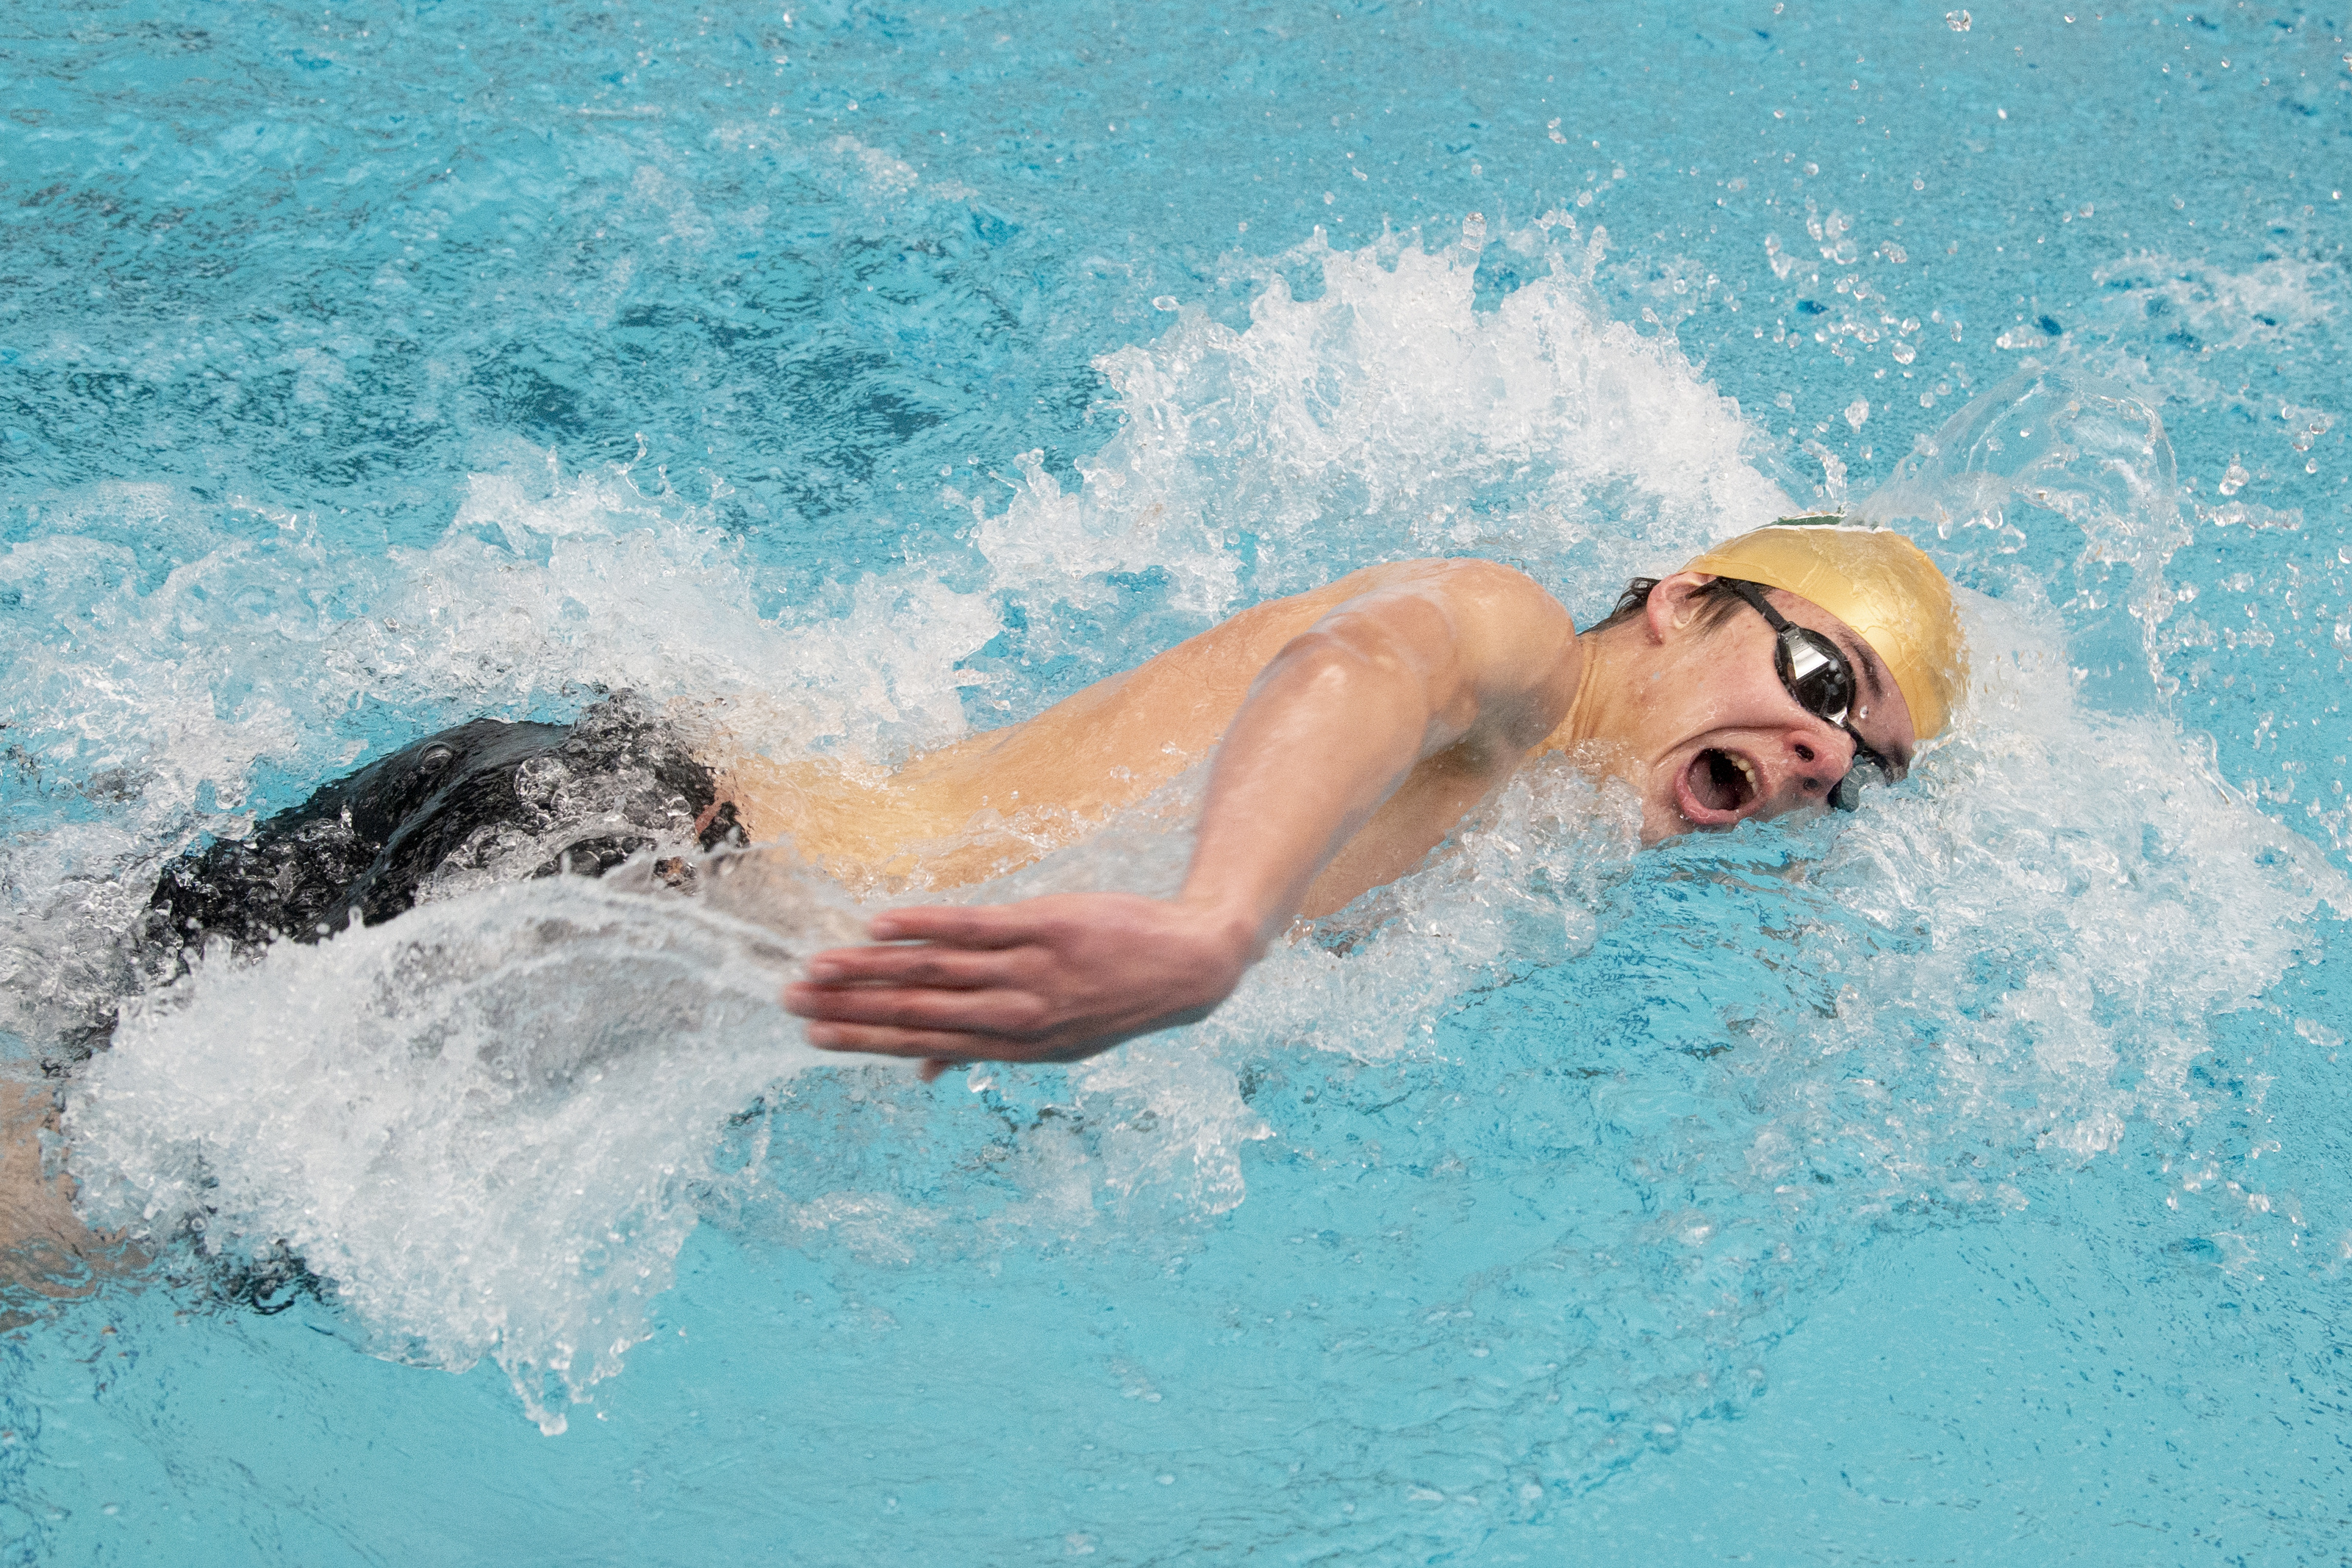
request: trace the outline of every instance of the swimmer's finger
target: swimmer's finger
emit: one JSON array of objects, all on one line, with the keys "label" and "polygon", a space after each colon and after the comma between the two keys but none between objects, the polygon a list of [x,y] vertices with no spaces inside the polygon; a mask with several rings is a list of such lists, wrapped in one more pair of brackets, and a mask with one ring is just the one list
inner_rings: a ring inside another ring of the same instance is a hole
[{"label": "swimmer's finger", "polygon": [[966,947],[1002,947],[1034,939],[1039,922],[1017,905],[951,905],[896,909],[876,915],[868,923],[868,935],[877,942],[919,940]]},{"label": "swimmer's finger", "polygon": [[812,956],[805,969],[807,981],[819,986],[880,983],[945,989],[969,989],[1003,984],[1013,977],[1003,949],[974,951],[929,946],[906,946],[833,949]]},{"label": "swimmer's finger", "polygon": [[962,1031],[972,1035],[1016,1037],[1034,1031],[1046,1020],[1045,1004],[1034,993],[1018,989],[932,990],[878,986],[832,987],[801,984],[787,988],[782,999],[786,1009],[822,1024],[854,1024]]}]

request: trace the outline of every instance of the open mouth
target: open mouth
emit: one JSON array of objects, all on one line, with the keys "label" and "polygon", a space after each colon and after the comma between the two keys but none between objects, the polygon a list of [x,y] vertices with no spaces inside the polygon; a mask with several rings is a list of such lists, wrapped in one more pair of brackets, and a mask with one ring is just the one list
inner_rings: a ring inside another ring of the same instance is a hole
[{"label": "open mouth", "polygon": [[1702,824],[1731,821],[1759,795],[1759,786],[1752,766],[1744,758],[1719,748],[1708,747],[1696,754],[1679,777],[1678,802],[1688,818]]}]

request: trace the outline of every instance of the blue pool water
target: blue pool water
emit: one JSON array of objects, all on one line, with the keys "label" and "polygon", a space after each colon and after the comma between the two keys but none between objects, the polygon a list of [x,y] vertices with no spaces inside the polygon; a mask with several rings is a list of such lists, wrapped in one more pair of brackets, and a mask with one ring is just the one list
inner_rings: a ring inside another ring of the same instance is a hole
[{"label": "blue pool water", "polygon": [[[61,1304],[12,1293],[0,1353],[0,1560],[11,1563],[1763,1562],[2339,1563],[2352,1556],[2352,983],[2345,664],[2352,645],[2350,17],[2294,8],[1278,6],[223,5],[20,6],[0,31],[0,602],[5,1071],[21,1078],[135,985],[111,947],[165,858],[429,729],[478,714],[562,718],[624,686],[780,755],[889,755],[1024,715],[1252,601],[1378,559],[1463,552],[1514,561],[1591,618],[1626,578],[1794,506],[1842,503],[1910,529],[1966,590],[1978,682],[1952,739],[1858,814],[1634,852],[1617,802],[1566,769],[1537,769],[1466,830],[1455,853],[1269,961],[1211,1022],[1065,1071],[984,1070],[925,1089],[902,1070],[814,1063],[762,999],[780,976],[746,928],[578,886],[460,891],[397,922],[131,1004],[112,1049],[67,1084],[66,1161],[97,1217],[155,1237],[156,1262]],[[1185,849],[1176,796],[1004,886],[1167,886]],[[285,1241],[327,1282],[239,1306],[200,1259]]]}]

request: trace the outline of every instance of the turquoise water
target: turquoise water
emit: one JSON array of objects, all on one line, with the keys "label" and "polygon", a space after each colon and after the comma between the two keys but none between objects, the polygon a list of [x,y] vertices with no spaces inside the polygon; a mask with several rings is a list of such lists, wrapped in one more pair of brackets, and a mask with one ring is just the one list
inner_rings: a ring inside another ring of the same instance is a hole
[{"label": "turquoise water", "polygon": [[[1840,502],[1909,528],[1964,588],[1979,679],[1951,741],[1861,812],[1635,852],[1608,794],[1540,769],[1465,831],[1456,853],[1269,962],[1211,1023],[1062,1071],[984,1071],[924,1089],[898,1069],[813,1064],[761,1000],[777,973],[746,927],[585,888],[457,889],[408,918],[133,1005],[112,1050],[67,1084],[69,1163],[100,1217],[152,1233],[159,1260],[0,1339],[0,1539],[18,1563],[945,1561],[2342,1562],[2352,1536],[2346,1262],[2352,1255],[2344,661],[2352,643],[2346,18],[2288,9],[1842,13],[1793,0],[1673,13],[1413,6],[1003,9],[105,6],[22,11],[0,43],[0,494],[7,1066],[23,1074],[136,983],[110,946],[164,858],[430,728],[481,713],[561,717],[622,686],[780,754],[891,754],[1022,716],[1253,601],[1377,559],[1458,551],[1513,560],[1593,617],[1625,579],[1782,509]],[[1000,887],[1166,884],[1182,861],[1184,787],[1097,842]],[[202,1260],[285,1241],[326,1281],[238,1306]]]}]

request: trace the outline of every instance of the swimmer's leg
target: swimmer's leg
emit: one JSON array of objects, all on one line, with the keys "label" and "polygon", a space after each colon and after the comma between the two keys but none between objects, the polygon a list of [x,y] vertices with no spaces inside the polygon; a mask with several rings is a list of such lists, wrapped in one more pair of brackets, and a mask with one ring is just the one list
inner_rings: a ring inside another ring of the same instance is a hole
[{"label": "swimmer's leg", "polygon": [[16,1318],[8,1298],[24,1296],[56,1301],[88,1294],[101,1274],[131,1260],[120,1240],[91,1232],[73,1211],[71,1179],[61,1173],[44,1174],[40,1133],[55,1127],[56,1111],[52,1091],[45,1084],[0,1080],[0,1329]]}]

